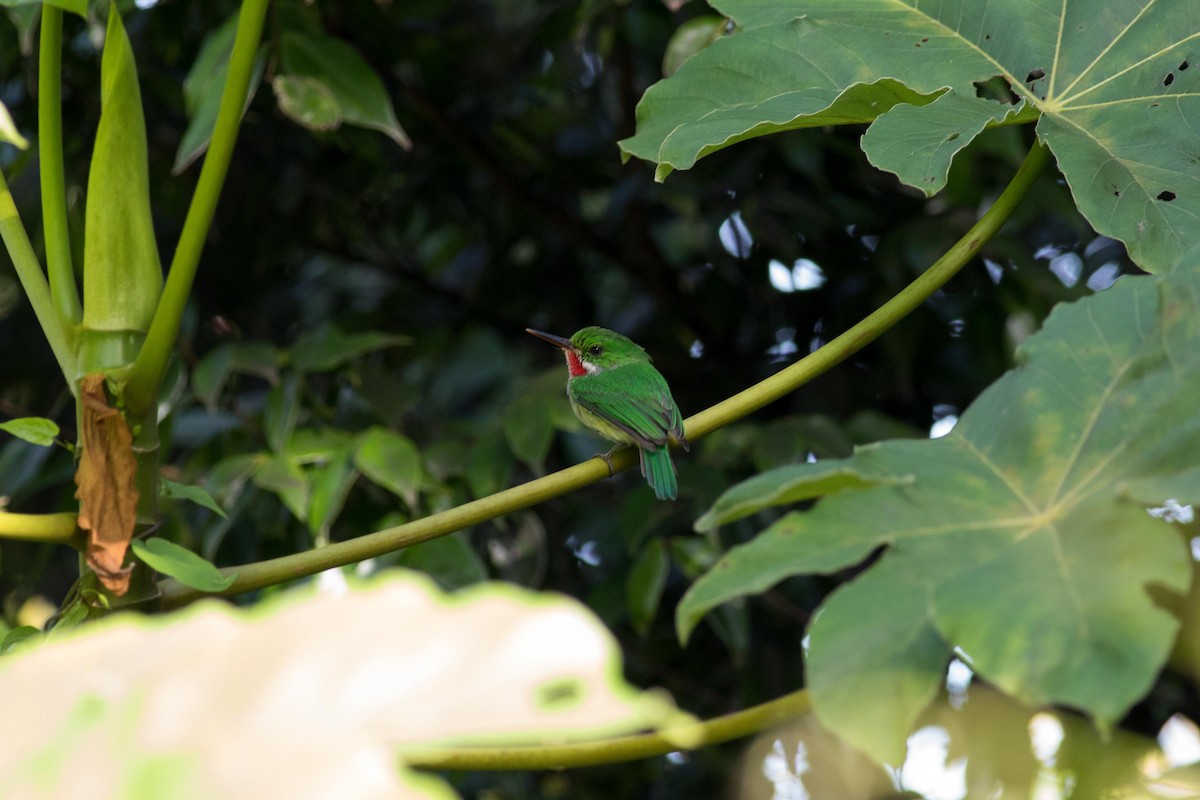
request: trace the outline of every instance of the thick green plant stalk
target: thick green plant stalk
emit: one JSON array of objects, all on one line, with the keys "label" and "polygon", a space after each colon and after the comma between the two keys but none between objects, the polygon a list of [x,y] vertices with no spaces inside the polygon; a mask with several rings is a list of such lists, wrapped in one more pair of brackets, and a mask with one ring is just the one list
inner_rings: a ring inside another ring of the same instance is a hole
[{"label": "thick green plant stalk", "polygon": [[[70,254],[62,155],[61,82],[62,15],[60,9],[47,7],[41,34],[39,114],[43,196],[49,281],[37,261],[6,184],[0,174],[0,232],[69,386],[78,398],[83,376],[106,373],[109,397],[132,430],[137,524],[143,529],[156,522],[159,481],[156,395],[166,363],[164,354],[159,369],[142,373],[131,403],[126,401],[123,382],[141,351],[149,328],[166,306],[166,327],[160,322],[155,341],[171,349],[202,246],[227,169],[249,84],[249,71],[235,66],[254,58],[267,6],[266,0],[247,0],[242,8],[230,79],[224,89],[222,111],[175,259],[185,266],[175,271],[174,293],[163,300],[163,281],[151,211],[145,123],[133,51],[115,2],[110,5],[101,70],[101,116],[89,174],[84,243],[83,305],[81,309]],[[64,521],[8,516],[0,526],[0,535],[74,542],[74,524],[69,532]],[[139,566],[122,601],[127,604],[147,602],[157,595],[149,572]],[[111,501],[100,498],[98,509]]]},{"label": "thick green plant stalk", "polygon": [[261,36],[268,0],[244,0],[239,14],[238,25],[226,82],[214,131],[163,290],[144,342],[126,378],[124,389],[125,402],[132,413],[139,414],[152,407],[174,345],[199,262],[201,251],[211,223],[232,155],[252,75],[255,56]]},{"label": "thick green plant stalk", "polygon": [[[687,438],[692,442],[786,395],[850,357],[913,311],[968,263],[1011,216],[1028,193],[1050,157],[1047,148],[1036,142],[1008,186],[972,228],[924,273],[877,310],[821,348],[786,369],[728,399],[685,420]],[[558,472],[412,522],[320,548],[222,571],[236,577],[231,585],[219,594],[228,596],[275,585],[405,548],[533,505],[606,478],[609,474],[608,465],[594,458]],[[203,593],[168,579],[159,584],[165,608],[181,606],[201,597]],[[627,469],[636,462],[636,448],[624,447],[612,454],[612,466],[615,471]]]},{"label": "thick green plant stalk", "polygon": [[44,236],[50,291],[59,318],[69,326],[78,325],[83,317],[73,268],[67,219],[63,157],[61,99],[61,47],[63,11],[52,5],[43,3],[40,32],[38,98],[38,140]]},{"label": "thick green plant stalk", "polygon": [[77,525],[77,515],[72,512],[63,512],[47,514],[23,514],[0,511],[0,537],[7,539],[70,544],[78,549],[83,546]]},{"label": "thick green plant stalk", "polygon": [[681,750],[693,750],[758,733],[809,713],[811,706],[807,689],[797,691],[738,712],[664,731],[567,745],[509,747],[407,748],[401,749],[401,760],[408,766],[420,769],[455,770],[536,770],[570,768],[625,762],[654,757]]},{"label": "thick green plant stalk", "polygon": [[47,281],[17,210],[2,171],[0,171],[0,238],[3,242],[16,270],[24,291],[60,368],[74,393],[76,386],[70,378],[76,374],[76,359],[68,327],[56,312]]},{"label": "thick green plant stalk", "polygon": [[146,131],[134,55],[116,4],[110,6],[101,69],[101,113],[88,180],[84,251],[82,368],[86,373],[121,366],[133,359],[142,334],[148,328],[162,289],[162,274],[151,212]]}]

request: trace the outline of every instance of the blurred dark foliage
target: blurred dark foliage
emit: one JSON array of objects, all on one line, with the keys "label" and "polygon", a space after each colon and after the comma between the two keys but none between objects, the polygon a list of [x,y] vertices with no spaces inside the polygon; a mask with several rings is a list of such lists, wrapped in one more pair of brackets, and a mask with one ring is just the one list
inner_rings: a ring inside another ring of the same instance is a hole
[{"label": "blurred dark foliage", "polygon": [[[985,134],[954,164],[948,189],[929,201],[870,167],[856,145],[861,129],[808,131],[742,143],[656,185],[651,164],[621,161],[615,141],[634,132],[636,100],[656,80],[671,31],[708,8],[692,2],[675,11],[657,2],[348,2],[310,5],[281,0],[268,19],[268,43],[286,29],[322,30],[353,45],[382,77],[414,146],[408,153],[377,132],[347,127],[319,135],[299,128],[278,112],[269,83],[274,61],[246,116],[194,293],[174,381],[164,388],[164,466],[175,479],[204,483],[233,506],[227,524],[191,506],[165,512],[169,534],[225,566],[311,548],[314,535],[264,486],[214,477],[214,467],[267,449],[264,418],[280,373],[235,374],[210,410],[199,403],[185,382],[206,356],[225,343],[268,342],[283,351],[319,325],[411,335],[413,343],[360,356],[333,370],[298,376],[298,430],[356,432],[377,424],[401,432],[421,449],[424,475],[415,509],[362,478],[355,483],[327,535],[344,539],[528,479],[540,469],[513,454],[513,407],[532,393],[564,408],[560,356],[522,332],[526,325],[566,334],[590,323],[619,329],[650,350],[686,414],[694,413],[777,371],[848,328],[916,277],[967,229],[1013,175],[1032,132],[1006,128]],[[1054,303],[1086,292],[1087,279],[1108,264],[1132,271],[1119,245],[1099,241],[1079,216],[1064,185],[1050,172],[1015,219],[960,276],[881,340],[788,398],[698,443],[680,461],[681,499],[657,504],[638,476],[628,474],[469,532],[466,542],[487,575],[582,597],[624,643],[630,680],[668,688],[685,709],[711,717],[801,686],[801,640],[808,615],[842,576],[791,580],[761,597],[717,613],[681,651],[673,634],[672,608],[693,577],[722,550],[760,530],[765,520],[751,519],[704,540],[690,524],[725,487],[761,469],[806,458],[845,455],[854,444],[897,435],[926,436],[935,417],[956,413],[1012,364],[1014,344],[1034,329]],[[165,265],[169,262],[200,164],[169,174],[187,120],[179,87],[206,36],[237,9],[231,1],[175,2],[128,15],[148,122],[155,222]],[[718,794],[739,748],[730,745],[683,758],[552,774],[454,775],[464,797],[704,797]],[[69,396],[7,265],[0,273],[0,415],[53,415],[73,440]],[[98,54],[84,24],[72,16],[66,25],[64,120],[76,252],[82,254],[83,191],[98,112]],[[72,507],[71,455],[10,442],[0,447],[0,491],[15,511],[49,511]],[[0,593],[8,616],[33,593],[60,600],[76,569],[67,551],[7,542],[0,546]],[[647,540],[665,539],[673,561],[657,618],[642,637],[629,625],[626,578]],[[21,53],[15,26],[0,16],[0,96],[30,139],[36,134],[35,62]],[[34,242],[40,241],[36,152],[0,148],[0,157]],[[543,464],[550,471],[591,455],[601,444],[569,429],[557,432]],[[825,284],[806,291],[782,291],[769,280],[771,261],[788,272],[799,258],[820,266]],[[1072,286],[1047,269],[1063,253],[1083,266]]]}]

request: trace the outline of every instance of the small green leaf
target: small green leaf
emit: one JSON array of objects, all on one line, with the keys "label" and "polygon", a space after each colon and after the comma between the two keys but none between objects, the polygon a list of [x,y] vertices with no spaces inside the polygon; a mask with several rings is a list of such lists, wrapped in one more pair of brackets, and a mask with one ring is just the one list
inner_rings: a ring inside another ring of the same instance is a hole
[{"label": "small green leaf", "polygon": [[16,29],[18,46],[22,57],[29,58],[34,55],[35,44],[37,40],[37,33],[42,10],[40,5],[28,4],[8,5],[9,0],[0,0],[0,7],[7,7],[7,16]]},{"label": "small green leaf", "polygon": [[232,349],[231,345],[223,344],[214,348],[204,355],[192,370],[191,381],[192,392],[195,398],[203,404],[210,414],[217,412],[217,402],[229,377]]},{"label": "small green leaf", "polygon": [[332,525],[343,509],[348,495],[359,474],[353,463],[353,447],[349,445],[335,452],[332,458],[314,471],[308,522],[309,530],[318,538],[327,537]]},{"label": "small green leaf", "polygon": [[311,130],[325,131],[337,129],[343,122],[342,110],[334,93],[326,84],[316,78],[294,75],[279,75],[274,78],[272,85],[280,110],[288,117],[299,124]]},{"label": "small green leaf", "polygon": [[469,452],[466,470],[466,478],[474,497],[485,497],[498,491],[506,486],[513,466],[513,461],[505,442],[501,431],[494,428],[486,431],[478,437]]},{"label": "small green leaf", "polygon": [[299,379],[297,373],[288,373],[279,384],[272,388],[268,395],[263,418],[263,426],[268,445],[274,452],[283,452],[290,439],[299,416]]},{"label": "small green leaf", "polygon": [[35,627],[27,625],[23,625],[10,629],[0,641],[0,655],[8,654],[25,642],[31,642],[42,635],[41,631]]},{"label": "small green leaf", "polygon": [[20,149],[26,149],[28,146],[28,140],[19,133],[13,121],[9,112],[3,102],[0,102],[0,143],[8,142],[14,145]]},{"label": "small green leaf", "polygon": [[728,22],[723,16],[707,15],[689,20],[676,29],[669,40],[663,57],[662,70],[664,76],[669,76],[676,72],[686,61],[722,36]]},{"label": "small green leaf", "polygon": [[51,446],[61,430],[52,420],[35,417],[25,417],[10,420],[0,424],[0,429],[18,438],[39,446]]},{"label": "small green leaf", "polygon": [[233,344],[229,368],[241,374],[258,376],[273,383],[278,382],[279,368],[281,357],[279,351],[273,346],[268,343],[259,341],[250,341]]},{"label": "small green leaf", "polygon": [[838,460],[796,464],[764,472],[736,485],[722,494],[710,509],[694,523],[694,529],[699,532],[706,532],[769,507],[788,505],[841,491],[860,489],[875,485],[897,485],[911,482],[911,478],[882,475],[873,476],[866,474],[851,461]]},{"label": "small green leaf", "polygon": [[626,585],[626,599],[632,625],[639,635],[645,636],[649,630],[657,613],[670,569],[670,560],[664,540],[660,538],[654,538],[649,541],[630,570]]},{"label": "small green leaf", "polygon": [[[58,636],[82,625],[92,616],[92,609],[81,595],[70,601],[53,622],[53,627],[48,631],[45,640],[48,644]],[[92,593],[96,593],[93,588]]]},{"label": "small green leaf", "polygon": [[204,482],[214,497],[219,498],[219,502],[231,507],[236,502],[248,481],[252,479],[263,460],[263,456],[259,454],[239,454],[221,459],[211,466]]},{"label": "small green leaf", "polygon": [[263,462],[254,473],[253,482],[258,487],[276,494],[298,520],[308,521],[311,482],[302,469],[286,457],[274,457]]},{"label": "small green leaf", "polygon": [[293,432],[285,447],[285,452],[288,458],[302,464],[322,462],[331,459],[337,450],[349,444],[354,437],[347,432],[336,428],[300,428]]},{"label": "small green leaf", "polygon": [[303,372],[320,372],[332,370],[361,355],[391,347],[410,344],[411,337],[374,331],[352,334],[346,334],[332,324],[324,324],[301,336],[291,349],[290,362],[293,367]]},{"label": "small green leaf", "polygon": [[398,566],[419,570],[434,578],[444,590],[456,590],[482,582],[488,577],[485,566],[465,535],[456,534],[437,538],[403,549],[397,562]]},{"label": "small green leaf", "polygon": [[354,463],[369,480],[387,489],[403,499],[410,509],[415,509],[423,475],[421,455],[415,444],[405,436],[379,427],[373,427],[359,436],[354,455]]},{"label": "small green leaf", "polygon": [[381,131],[406,150],[412,143],[397,121],[391,101],[380,78],[356,50],[341,40],[291,31],[283,34],[280,48],[282,72],[287,75],[313,78],[328,89],[336,100],[344,120],[348,123]]},{"label": "small green leaf", "polygon": [[227,67],[232,51],[236,34],[238,13],[234,13],[219,27],[206,36],[183,83],[184,106],[189,116],[194,118],[205,98],[214,95],[219,97],[227,76]]},{"label": "small green leaf", "polygon": [[552,396],[542,393],[528,392],[519,395],[505,410],[503,424],[504,435],[514,455],[537,473],[544,471],[544,462],[553,440],[555,409],[561,402],[561,392]]},{"label": "small green leaf", "polygon": [[170,541],[157,537],[152,537],[146,540],[132,539],[131,546],[137,558],[159,573],[173,578],[185,585],[203,592],[219,592],[231,586],[235,578],[234,574],[224,575],[213,565],[198,555]]},{"label": "small green leaf", "polygon": [[[172,172],[177,175],[181,173],[206,151],[214,130],[221,97],[228,74],[228,65],[234,42],[238,15],[234,14],[205,40],[183,84],[184,101],[189,123],[177,150]],[[246,101],[247,108],[254,96],[264,74],[267,58],[266,48],[260,48],[255,61]]]},{"label": "small green leaf", "polygon": [[228,517],[225,512],[205,489],[199,486],[182,484],[165,478],[160,478],[160,491],[162,496],[171,499],[184,499],[208,509],[224,518]]}]

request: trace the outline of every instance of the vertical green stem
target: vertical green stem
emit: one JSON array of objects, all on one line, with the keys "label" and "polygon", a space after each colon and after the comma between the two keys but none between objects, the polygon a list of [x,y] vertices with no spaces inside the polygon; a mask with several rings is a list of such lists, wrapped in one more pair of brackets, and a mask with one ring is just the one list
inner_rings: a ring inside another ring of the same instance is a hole
[{"label": "vertical green stem", "polygon": [[4,176],[0,170],[0,238],[4,243],[13,263],[25,293],[68,384],[75,392],[76,367],[70,331],[55,309],[47,281],[18,213]]},{"label": "vertical green stem", "polygon": [[61,103],[61,44],[63,11],[55,6],[43,4],[40,35],[38,101],[39,105],[38,138],[45,246],[51,298],[60,318],[69,325],[76,325],[81,321],[82,313],[72,263],[68,225],[63,158]]},{"label": "vertical green stem", "polygon": [[132,414],[137,415],[155,402],[157,391],[175,343],[184,309],[190,293],[204,242],[208,232],[233,151],[250,84],[256,52],[261,36],[268,0],[243,0],[227,78],[214,131],[174,256],[163,292],[144,344],[129,373],[124,390],[125,401]]},{"label": "vertical green stem", "polygon": [[160,492],[159,435],[157,420],[157,408],[153,406],[138,419],[130,416],[126,420],[131,424],[133,435],[132,449],[136,460],[135,484],[139,495],[138,499],[137,520],[139,527],[150,526],[157,522],[158,514],[158,500]]}]

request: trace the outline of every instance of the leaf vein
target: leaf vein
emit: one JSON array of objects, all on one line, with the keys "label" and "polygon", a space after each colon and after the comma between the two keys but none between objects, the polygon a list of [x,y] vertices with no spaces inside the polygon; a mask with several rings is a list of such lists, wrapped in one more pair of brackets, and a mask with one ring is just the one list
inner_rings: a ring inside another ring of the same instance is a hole
[{"label": "leaf vein", "polygon": [[1160,49],[1131,64],[1125,68],[1081,91],[1072,98],[1063,99],[1063,105],[1073,99],[1075,100],[1092,92],[1170,51],[1194,39],[1200,38],[1200,32],[1191,34],[1187,37]]},{"label": "leaf vein", "polygon": [[1025,508],[1030,514],[1036,516],[1038,511],[1035,505],[1017,484],[992,461],[990,457],[973,442],[963,436],[957,440],[966,446],[971,453],[1008,488],[1012,494]]},{"label": "leaf vein", "polygon": [[[1077,85],[1137,23],[1140,18],[1155,4],[1156,0],[1150,0],[1138,13],[1112,40],[1107,46],[1103,48],[1087,66],[1062,92],[1065,97]],[[1076,97],[1081,96],[1091,90],[1113,79],[1123,73],[1117,73],[1087,89]],[[1063,19],[1065,22],[1065,7],[1064,9]]]}]

